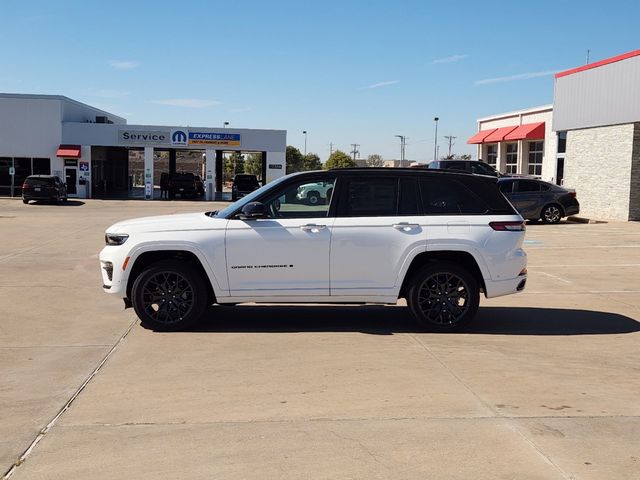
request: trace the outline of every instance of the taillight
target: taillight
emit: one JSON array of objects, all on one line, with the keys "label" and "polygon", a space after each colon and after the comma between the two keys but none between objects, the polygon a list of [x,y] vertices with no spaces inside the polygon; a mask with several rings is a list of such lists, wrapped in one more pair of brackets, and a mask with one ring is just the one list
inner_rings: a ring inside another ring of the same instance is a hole
[{"label": "taillight", "polygon": [[570,191],[569,194],[571,197],[576,198],[576,192],[574,191]]},{"label": "taillight", "polygon": [[22,188],[23,189],[28,189],[32,187],[27,183],[25,183],[27,182],[23,183]]},{"label": "taillight", "polygon": [[525,221],[499,221],[497,222],[490,222],[489,225],[493,230],[498,231],[505,231],[520,232],[526,230]]}]

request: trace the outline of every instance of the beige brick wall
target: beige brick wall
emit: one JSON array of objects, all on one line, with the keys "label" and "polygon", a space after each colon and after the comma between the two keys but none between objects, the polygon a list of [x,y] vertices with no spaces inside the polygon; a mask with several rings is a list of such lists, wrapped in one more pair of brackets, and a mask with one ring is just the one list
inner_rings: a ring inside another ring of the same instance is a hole
[{"label": "beige brick wall", "polygon": [[629,220],[640,220],[640,123],[635,123],[633,142],[633,148],[630,185],[630,197]]},{"label": "beige brick wall", "polygon": [[568,131],[567,136],[567,148],[566,152],[564,186],[575,189],[581,206],[580,215],[596,219],[629,220],[631,171],[634,145],[635,123],[622,125],[601,127]]}]

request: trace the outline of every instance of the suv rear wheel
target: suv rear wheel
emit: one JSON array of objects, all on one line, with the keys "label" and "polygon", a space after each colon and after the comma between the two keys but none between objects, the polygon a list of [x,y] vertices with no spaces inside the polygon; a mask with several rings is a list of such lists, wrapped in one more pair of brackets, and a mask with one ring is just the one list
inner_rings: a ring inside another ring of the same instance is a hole
[{"label": "suv rear wheel", "polygon": [[168,260],[153,264],[143,271],[134,281],[131,293],[133,307],[143,326],[157,330],[162,330],[166,331],[184,329],[192,325],[200,319],[206,309],[208,296],[202,277],[194,268],[174,260]]},{"label": "suv rear wheel", "polygon": [[477,312],[479,304],[479,287],[475,278],[466,270],[455,264],[443,262],[422,267],[410,280],[407,297],[407,303],[413,315],[420,324],[433,330],[448,331],[459,329],[472,320]]}]

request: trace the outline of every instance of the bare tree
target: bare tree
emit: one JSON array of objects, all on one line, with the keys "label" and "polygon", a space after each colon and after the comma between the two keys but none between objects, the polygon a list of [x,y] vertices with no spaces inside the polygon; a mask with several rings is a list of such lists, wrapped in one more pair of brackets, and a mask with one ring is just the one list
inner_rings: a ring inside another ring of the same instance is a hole
[{"label": "bare tree", "polygon": [[369,155],[366,161],[366,166],[369,167],[380,167],[384,166],[384,161],[381,155],[377,154],[373,154]]}]

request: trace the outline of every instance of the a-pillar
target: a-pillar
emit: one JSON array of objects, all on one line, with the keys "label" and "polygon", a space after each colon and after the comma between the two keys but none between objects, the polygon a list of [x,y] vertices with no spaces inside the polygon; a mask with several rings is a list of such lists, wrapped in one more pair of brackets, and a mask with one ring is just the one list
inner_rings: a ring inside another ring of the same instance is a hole
[{"label": "a-pillar", "polygon": [[153,200],[154,188],[154,147],[144,147],[144,173],[145,195],[145,199],[149,200]]},{"label": "a-pillar", "polygon": [[214,191],[216,183],[216,170],[215,166],[216,162],[216,150],[207,148],[205,151],[205,164],[206,200],[215,200],[215,196]]}]

